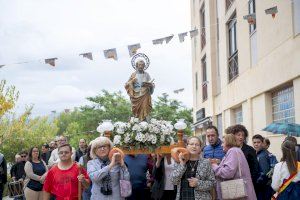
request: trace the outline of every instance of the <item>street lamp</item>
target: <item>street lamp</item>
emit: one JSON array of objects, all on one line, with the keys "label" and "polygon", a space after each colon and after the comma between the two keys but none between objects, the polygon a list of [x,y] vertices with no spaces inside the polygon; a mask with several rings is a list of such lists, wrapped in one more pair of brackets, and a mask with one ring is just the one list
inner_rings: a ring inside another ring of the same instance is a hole
[{"label": "street lamp", "polygon": [[115,128],[114,127],[111,121],[112,120],[103,120],[103,122],[98,124],[100,125],[97,127],[97,131],[102,135],[104,134],[104,136],[110,138],[111,131]]},{"label": "street lamp", "polygon": [[177,128],[178,132],[177,131],[178,139],[178,145],[180,146],[184,146],[183,137],[183,131],[187,126],[186,122],[185,124],[185,119],[179,119],[175,124],[174,126],[176,130]]}]

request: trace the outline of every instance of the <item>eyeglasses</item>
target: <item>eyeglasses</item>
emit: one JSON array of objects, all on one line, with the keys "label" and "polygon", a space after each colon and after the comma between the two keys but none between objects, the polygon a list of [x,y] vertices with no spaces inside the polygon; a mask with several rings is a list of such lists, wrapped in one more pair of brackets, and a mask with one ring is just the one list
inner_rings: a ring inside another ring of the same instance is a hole
[{"label": "eyeglasses", "polygon": [[57,153],[60,155],[65,154],[69,154],[71,152],[69,151],[61,151]]},{"label": "eyeglasses", "polygon": [[108,145],[105,145],[97,147],[97,149],[104,150],[106,150],[110,147]]},{"label": "eyeglasses", "polygon": [[22,158],[26,158],[28,156],[24,155],[22,156],[20,157]]}]

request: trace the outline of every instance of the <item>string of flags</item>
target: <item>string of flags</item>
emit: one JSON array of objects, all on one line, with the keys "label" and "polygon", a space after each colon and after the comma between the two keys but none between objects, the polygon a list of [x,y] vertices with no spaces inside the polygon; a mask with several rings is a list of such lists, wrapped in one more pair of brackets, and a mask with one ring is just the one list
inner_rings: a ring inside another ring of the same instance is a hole
[{"label": "string of flags", "polygon": [[[198,28],[194,28],[194,29],[187,32],[183,32],[178,34],[178,38],[180,43],[183,43],[188,35],[189,34],[191,39],[195,37],[199,34],[199,32]],[[113,48],[109,49],[103,50],[104,56],[107,59],[114,59],[116,62],[118,59],[117,50],[116,48]],[[152,44],[155,45],[162,45],[165,41],[165,44],[168,44],[174,37],[173,33],[172,35],[167,36],[165,37],[152,40]],[[137,44],[128,45],[127,48],[128,48],[129,56],[131,57],[136,54],[139,49],[141,48],[141,44],[139,43],[135,43]],[[247,20],[249,24],[255,24],[256,22],[256,17],[255,13],[254,13],[247,15],[243,16],[243,19]],[[271,14],[274,19],[277,12],[278,14],[278,11],[277,6],[275,6],[264,10],[267,15]],[[55,67],[55,63],[58,58],[54,57],[56,58],[50,58],[44,59],[45,63]],[[91,52],[85,52],[87,53],[82,53],[78,55],[81,56],[90,60],[93,60],[93,53]],[[22,64],[30,62],[31,61],[25,61],[27,62],[23,62],[13,63],[14,64]],[[0,69],[7,65],[10,65],[8,64],[0,64]],[[200,27],[203,28],[203,29],[208,27]]]}]

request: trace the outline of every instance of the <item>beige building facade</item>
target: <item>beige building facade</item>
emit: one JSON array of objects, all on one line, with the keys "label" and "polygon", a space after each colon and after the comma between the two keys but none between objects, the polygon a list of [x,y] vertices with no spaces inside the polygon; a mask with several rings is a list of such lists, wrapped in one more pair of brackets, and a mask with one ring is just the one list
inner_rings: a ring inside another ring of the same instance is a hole
[{"label": "beige building facade", "polygon": [[[300,0],[191,0],[191,23],[193,29],[198,29],[198,35],[192,39],[193,106],[194,114],[194,126],[195,134],[202,136],[205,140],[205,128],[210,124],[216,125],[220,132],[220,137],[228,126],[241,123],[246,126],[249,132],[248,144],[252,144],[251,139],[254,134],[261,134],[270,139],[271,143],[270,151],[281,157],[280,145],[284,139],[284,135],[275,135],[261,130],[272,122],[288,122],[300,124]],[[277,6],[278,12],[273,19],[272,14],[266,14],[265,10]],[[255,24],[251,24],[243,17],[250,14],[250,23],[255,17]]]}]

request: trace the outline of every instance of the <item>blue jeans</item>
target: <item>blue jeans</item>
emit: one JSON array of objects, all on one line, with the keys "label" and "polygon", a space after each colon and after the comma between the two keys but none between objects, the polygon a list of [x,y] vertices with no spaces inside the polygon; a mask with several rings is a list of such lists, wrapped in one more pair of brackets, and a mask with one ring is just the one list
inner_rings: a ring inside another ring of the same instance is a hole
[{"label": "blue jeans", "polygon": [[90,188],[85,189],[82,194],[82,200],[90,200],[91,196],[91,192],[92,184],[88,187]]}]

